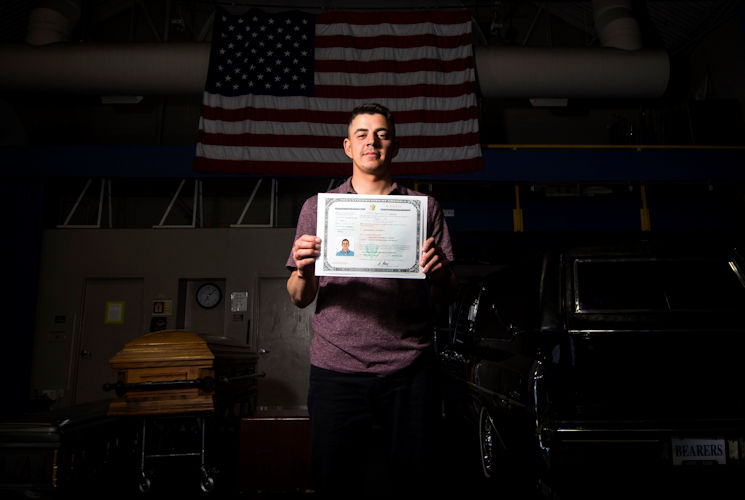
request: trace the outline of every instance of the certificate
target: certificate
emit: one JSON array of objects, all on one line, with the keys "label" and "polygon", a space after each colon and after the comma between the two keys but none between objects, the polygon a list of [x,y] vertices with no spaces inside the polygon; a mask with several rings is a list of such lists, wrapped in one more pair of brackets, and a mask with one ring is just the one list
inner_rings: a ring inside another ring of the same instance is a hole
[{"label": "certificate", "polygon": [[420,268],[421,249],[425,240],[427,221],[427,196],[372,195],[319,193],[318,198],[317,223],[317,234],[322,239],[320,256],[316,259],[315,272],[319,276],[332,276],[424,279],[425,275]]}]

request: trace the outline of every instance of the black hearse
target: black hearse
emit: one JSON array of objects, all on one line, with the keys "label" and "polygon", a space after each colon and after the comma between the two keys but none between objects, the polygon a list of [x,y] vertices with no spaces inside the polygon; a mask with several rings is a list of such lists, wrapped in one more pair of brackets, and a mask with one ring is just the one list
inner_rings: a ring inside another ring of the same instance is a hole
[{"label": "black hearse", "polygon": [[745,308],[744,263],[736,248],[704,240],[700,243],[673,244],[652,241],[555,249],[518,258],[462,285],[457,303],[451,308],[449,333],[438,339],[439,358],[446,378],[445,414],[465,417],[478,441],[473,450],[483,476],[504,484],[530,470],[544,490],[555,491],[560,482],[586,481],[600,473],[617,473],[620,483],[636,476],[624,476],[628,471],[683,474],[696,470],[737,470],[745,461]]}]

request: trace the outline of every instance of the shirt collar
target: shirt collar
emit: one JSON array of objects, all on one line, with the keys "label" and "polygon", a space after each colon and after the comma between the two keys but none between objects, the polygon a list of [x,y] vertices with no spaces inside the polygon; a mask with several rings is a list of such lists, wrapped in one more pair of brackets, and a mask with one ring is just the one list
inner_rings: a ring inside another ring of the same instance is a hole
[{"label": "shirt collar", "polygon": [[[350,176],[340,187],[340,192],[351,194],[357,194],[353,187],[352,182],[352,177]],[[390,192],[387,194],[404,194],[394,179],[392,184]]]}]

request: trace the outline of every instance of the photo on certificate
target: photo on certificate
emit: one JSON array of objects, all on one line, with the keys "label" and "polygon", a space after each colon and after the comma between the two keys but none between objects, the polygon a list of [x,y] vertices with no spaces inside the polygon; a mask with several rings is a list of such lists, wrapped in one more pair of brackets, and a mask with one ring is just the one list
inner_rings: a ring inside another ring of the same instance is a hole
[{"label": "photo on certificate", "polygon": [[322,240],[321,254],[316,261],[315,273],[319,276],[375,277],[423,279],[425,276],[420,267],[421,249],[426,237],[427,213],[427,196],[370,195],[319,193],[318,198],[317,233]]}]

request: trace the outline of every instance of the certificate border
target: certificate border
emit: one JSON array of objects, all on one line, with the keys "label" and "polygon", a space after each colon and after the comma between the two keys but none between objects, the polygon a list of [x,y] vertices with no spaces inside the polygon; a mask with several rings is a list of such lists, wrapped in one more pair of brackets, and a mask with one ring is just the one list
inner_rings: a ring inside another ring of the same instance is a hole
[{"label": "certificate border", "polygon": [[424,278],[419,263],[421,252],[422,238],[426,238],[426,231],[423,231],[423,224],[427,224],[423,216],[423,212],[428,205],[421,206],[426,202],[426,196],[388,195],[375,196],[346,194],[320,193],[318,197],[323,199],[325,203],[320,207],[323,211],[323,234],[325,238],[329,233],[329,212],[334,203],[353,201],[357,203],[373,203],[377,204],[384,203],[410,204],[414,207],[416,214],[416,229],[414,233],[415,261],[410,267],[400,268],[359,267],[341,267],[332,265],[327,258],[330,246],[324,241],[322,245],[322,271],[320,275],[352,277],[358,276],[375,277]]}]

